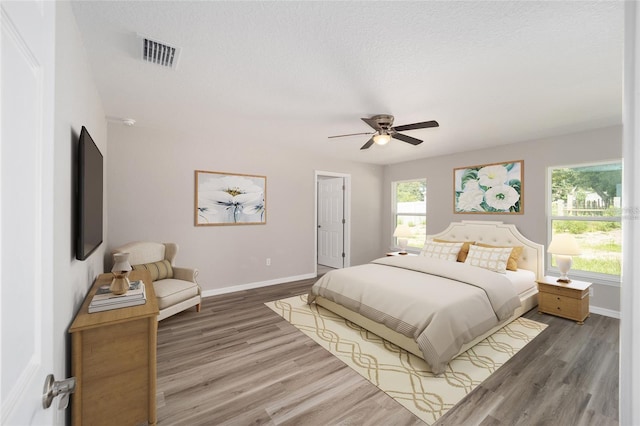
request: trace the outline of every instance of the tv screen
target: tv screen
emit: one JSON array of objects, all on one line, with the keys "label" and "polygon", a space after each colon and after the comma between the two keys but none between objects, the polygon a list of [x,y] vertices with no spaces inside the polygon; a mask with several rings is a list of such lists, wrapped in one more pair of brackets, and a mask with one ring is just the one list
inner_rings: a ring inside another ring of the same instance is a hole
[{"label": "tv screen", "polygon": [[88,132],[83,125],[79,139],[78,160],[78,179],[77,220],[76,259],[84,260],[99,247],[103,240],[103,156]]}]

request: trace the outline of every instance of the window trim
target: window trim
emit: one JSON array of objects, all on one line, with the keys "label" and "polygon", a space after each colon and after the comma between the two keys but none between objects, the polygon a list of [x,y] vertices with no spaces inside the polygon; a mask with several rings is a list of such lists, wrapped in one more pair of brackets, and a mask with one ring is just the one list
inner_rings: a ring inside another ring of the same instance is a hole
[{"label": "window trim", "polygon": [[[547,166],[546,213],[546,225],[547,229],[546,246],[547,248],[552,238],[554,220],[588,221],[591,222],[599,221],[608,222],[618,222],[622,225],[622,216],[561,216],[551,215],[553,202],[552,185],[552,177],[554,169],[584,167],[609,164],[623,164],[622,159],[612,159],[594,162],[579,163],[563,165]],[[574,278],[609,286],[620,287],[621,281],[621,275],[616,275],[587,271],[571,269],[569,274]],[[552,266],[552,255],[545,250],[545,270],[553,275],[559,275],[560,271],[556,266]]]},{"label": "window trim", "polygon": [[[392,248],[398,248],[397,239],[393,235],[397,222],[399,216],[423,216],[426,223],[428,202],[427,195],[427,177],[422,177],[420,178],[404,179],[391,182],[391,200],[392,204],[391,209],[391,229],[390,233],[391,245]],[[415,182],[418,181],[424,181],[425,189],[425,213],[397,213],[397,184],[408,182]],[[407,252],[418,253],[423,247],[419,247],[407,246]]]}]

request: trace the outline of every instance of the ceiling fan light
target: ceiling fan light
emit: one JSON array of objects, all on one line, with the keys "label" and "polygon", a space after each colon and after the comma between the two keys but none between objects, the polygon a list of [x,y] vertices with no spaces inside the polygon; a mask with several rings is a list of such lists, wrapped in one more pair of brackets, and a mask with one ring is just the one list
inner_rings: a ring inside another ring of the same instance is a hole
[{"label": "ceiling fan light", "polygon": [[378,145],[386,145],[391,139],[391,135],[387,134],[378,134],[374,136],[373,137],[374,142]]}]

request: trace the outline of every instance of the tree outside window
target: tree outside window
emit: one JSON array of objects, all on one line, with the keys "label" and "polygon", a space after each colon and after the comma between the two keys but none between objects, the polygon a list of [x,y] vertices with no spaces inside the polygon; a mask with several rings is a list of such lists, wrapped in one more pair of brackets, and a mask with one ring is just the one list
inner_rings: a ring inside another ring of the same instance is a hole
[{"label": "tree outside window", "polygon": [[[604,274],[619,277],[621,272],[622,250],[621,214],[622,174],[622,163],[616,162],[587,165],[552,168],[550,171],[551,179],[550,227],[552,236],[558,233],[569,233],[575,236],[583,254],[573,258],[572,271],[584,271],[589,274]],[[551,259],[554,265],[555,259]]]},{"label": "tree outside window", "polygon": [[[408,225],[412,232],[412,236],[409,238],[408,247],[419,248],[423,248],[426,237],[426,179],[418,179],[414,180],[392,182],[394,225]],[[393,240],[393,245],[398,246],[395,236]]]}]

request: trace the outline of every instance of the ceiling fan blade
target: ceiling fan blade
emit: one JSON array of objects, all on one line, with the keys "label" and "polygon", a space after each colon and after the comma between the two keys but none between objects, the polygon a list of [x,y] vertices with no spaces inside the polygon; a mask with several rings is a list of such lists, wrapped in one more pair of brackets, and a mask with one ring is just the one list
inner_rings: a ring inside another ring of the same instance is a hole
[{"label": "ceiling fan blade", "polygon": [[327,138],[337,138],[350,136],[361,135],[370,135],[374,133],[375,132],[359,132],[361,133],[357,133],[338,135],[330,136]]},{"label": "ceiling fan blade", "polygon": [[439,127],[439,123],[437,121],[433,120],[429,121],[398,126],[392,128],[393,130],[398,131],[403,131],[435,127]]},{"label": "ceiling fan blade", "polygon": [[396,139],[415,145],[421,144],[423,141],[416,138],[399,133],[393,133],[391,136]]},{"label": "ceiling fan blade", "polygon": [[362,122],[363,121],[375,130],[379,130],[379,128],[378,121],[374,118],[361,118]]},{"label": "ceiling fan blade", "polygon": [[362,150],[370,148],[373,144],[374,142],[373,138],[370,138],[360,149]]}]

